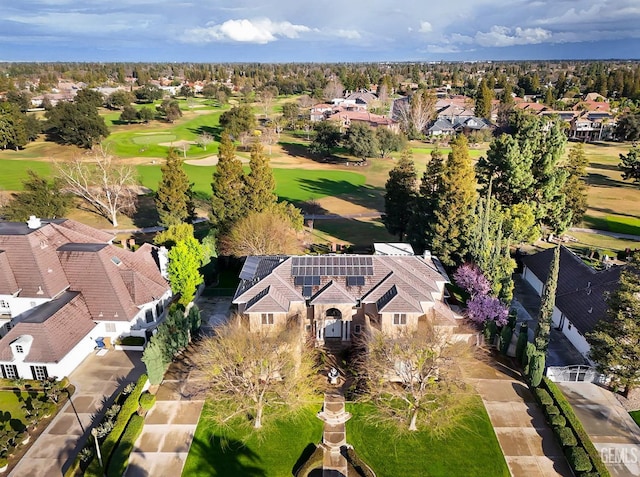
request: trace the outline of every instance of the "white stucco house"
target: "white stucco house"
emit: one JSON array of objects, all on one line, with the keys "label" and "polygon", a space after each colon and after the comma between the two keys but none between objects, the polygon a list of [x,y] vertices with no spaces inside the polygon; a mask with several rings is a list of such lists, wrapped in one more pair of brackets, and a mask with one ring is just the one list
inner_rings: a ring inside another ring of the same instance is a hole
[{"label": "white stucco house", "polygon": [[171,299],[170,287],[160,271],[159,249],[146,244],[134,252],[112,245],[112,235],[68,219],[43,220],[32,217],[28,223],[0,222],[0,376],[6,378],[42,379],[48,377],[62,377],[68,375],[96,346],[128,335],[145,336],[164,318],[165,310]]},{"label": "white stucco house", "polygon": [[[620,267],[614,266],[604,270],[596,270],[586,264],[577,256],[565,247],[561,245],[558,281],[555,305],[553,315],[553,325],[565,335],[576,349],[587,359],[590,346],[585,338],[586,334],[592,331],[597,322],[605,318],[607,310],[606,296],[617,288],[620,275]],[[555,249],[548,249],[541,252],[523,257],[523,277],[541,296]]]}]

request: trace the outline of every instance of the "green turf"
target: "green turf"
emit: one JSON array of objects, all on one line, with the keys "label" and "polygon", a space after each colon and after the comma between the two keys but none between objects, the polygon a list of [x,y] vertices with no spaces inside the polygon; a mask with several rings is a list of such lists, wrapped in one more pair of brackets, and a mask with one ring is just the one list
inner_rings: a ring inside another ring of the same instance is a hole
[{"label": "green turf", "polygon": [[7,422],[16,430],[21,430],[25,428],[24,418],[25,419],[24,411],[22,407],[24,403],[35,397],[42,398],[42,393],[36,393],[20,392],[22,401],[19,399],[15,391],[4,391],[0,391],[0,427]]},{"label": "green turf", "polygon": [[[451,435],[441,440],[433,440],[427,430],[398,437],[392,430],[373,426],[367,417],[372,408],[359,404],[348,404],[348,409],[354,417],[347,423],[347,442],[353,446],[360,457],[372,467],[378,477],[418,476],[423,477],[452,476],[450,475],[506,477],[509,473],[494,432],[481,400],[477,397],[473,415],[462,428],[452,431]],[[206,416],[208,411],[205,405],[182,475],[189,476],[233,477],[242,475],[247,476],[276,477],[291,476],[294,469],[302,463],[301,455],[309,453],[309,445],[318,444],[322,436],[322,422],[314,416],[320,407],[309,407],[296,419],[289,419],[265,425],[260,439],[252,437],[243,445],[240,441],[240,433],[233,428],[220,433]]]},{"label": "green turf", "polygon": [[[364,187],[365,177],[361,174],[345,171],[331,171],[292,169],[273,169],[274,176],[276,181],[276,193],[281,199],[293,202],[297,202],[329,196],[344,195],[365,198],[367,191]],[[185,164],[184,168],[194,185],[194,191],[209,195],[211,191],[211,179],[216,166],[196,166]],[[143,185],[154,190],[161,178],[160,165],[144,165],[137,168]]]},{"label": "green turf", "polygon": [[498,477],[510,475],[494,431],[482,402],[479,397],[474,400],[475,408],[472,415],[463,427],[453,431],[445,438],[437,440],[432,438],[428,430],[422,431],[399,437],[385,428],[373,425],[367,416],[371,409],[361,405],[348,405],[347,409],[354,416],[347,423],[347,440],[366,463],[372,467],[378,477],[416,476],[425,477],[446,477],[457,475],[485,477],[486,476]]},{"label": "green turf", "polygon": [[635,410],[637,411],[632,411],[629,413],[638,426],[640,426],[640,410]]},{"label": "green turf", "polygon": [[30,169],[45,177],[51,176],[51,166],[49,162],[22,160],[0,160],[0,188],[11,191],[22,190],[23,186],[22,182],[28,177],[27,171]]},{"label": "green turf", "polygon": [[242,435],[233,428],[223,431],[217,430],[214,424],[206,418],[208,411],[206,405],[197,427],[182,474],[189,477],[237,477],[241,476],[282,477],[292,475],[294,467],[309,445],[317,444],[321,440],[322,432],[322,423],[316,416],[319,406],[306,409],[296,418],[269,423],[267,414],[259,439],[256,435],[248,439],[244,444],[240,440]]},{"label": "green turf", "polygon": [[165,134],[161,133],[153,134],[145,134],[139,134],[132,137],[132,141],[136,144],[154,144],[173,141],[177,139],[174,134]]},{"label": "green turf", "polygon": [[609,215],[610,216],[606,216],[606,222],[609,230],[613,232],[620,233],[635,235],[640,235],[640,218],[632,217],[613,216]]}]

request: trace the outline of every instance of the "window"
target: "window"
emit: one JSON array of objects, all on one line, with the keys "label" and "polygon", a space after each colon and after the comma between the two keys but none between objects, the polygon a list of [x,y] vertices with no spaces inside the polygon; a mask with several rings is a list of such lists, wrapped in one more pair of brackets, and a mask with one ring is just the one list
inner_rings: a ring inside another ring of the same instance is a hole
[{"label": "window", "polygon": [[153,310],[154,309],[147,309],[145,315],[145,319],[146,323],[150,323],[154,321]]},{"label": "window", "polygon": [[402,313],[395,313],[393,316],[393,324],[396,325],[406,325],[406,318],[407,318],[406,314]]},{"label": "window", "polygon": [[7,309],[9,308],[9,304],[8,301],[4,300],[0,300],[0,308],[3,308]]},{"label": "window", "polygon": [[339,309],[333,308],[331,308],[326,311],[326,316],[338,319],[341,319],[342,315],[342,314]]},{"label": "window", "polygon": [[354,333],[356,334],[360,334],[361,332],[361,326],[360,324],[356,324],[354,327]]},{"label": "window", "polygon": [[568,322],[568,329],[571,330],[572,328],[572,326],[571,322]]},{"label": "window", "polygon": [[22,354],[24,353],[24,350],[22,345],[16,345],[15,348],[16,352]]},{"label": "window", "polygon": [[32,373],[33,375],[33,379],[38,380],[46,380],[48,377],[47,369],[46,366],[31,366]]},{"label": "window", "polygon": [[116,331],[116,327],[115,323],[105,323],[105,331],[109,333],[115,333]]},{"label": "window", "polygon": [[2,376],[7,379],[16,379],[18,378],[17,367],[16,365],[2,365]]},{"label": "window", "polygon": [[273,313],[265,313],[261,314],[261,321],[263,325],[273,325],[274,323],[274,317]]}]

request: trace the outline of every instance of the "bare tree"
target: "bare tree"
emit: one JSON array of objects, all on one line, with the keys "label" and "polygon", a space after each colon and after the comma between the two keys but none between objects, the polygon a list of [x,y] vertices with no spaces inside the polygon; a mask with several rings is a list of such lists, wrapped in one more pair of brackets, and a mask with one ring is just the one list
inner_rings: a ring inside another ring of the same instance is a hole
[{"label": "bare tree", "polygon": [[206,152],[207,146],[214,141],[214,140],[213,136],[209,133],[208,132],[204,132],[199,135],[198,142],[203,148]]},{"label": "bare tree", "polygon": [[263,108],[265,119],[269,116],[270,111],[274,101],[277,96],[278,92],[277,93],[277,88],[271,86],[267,86],[260,91],[259,96]]},{"label": "bare tree", "polygon": [[137,195],[134,188],[137,184],[137,174],[135,168],[124,162],[118,161],[101,148],[96,148],[92,153],[89,160],[78,157],[66,162],[54,162],[54,168],[57,174],[66,184],[65,190],[84,199],[95,212],[111,221],[113,227],[118,227],[117,213],[131,213],[135,211]]},{"label": "bare tree", "polygon": [[436,435],[441,435],[466,417],[465,411],[473,395],[459,374],[459,360],[465,357],[470,347],[466,342],[452,340],[451,335],[431,325],[421,323],[418,330],[402,329],[395,335],[374,331],[363,338],[363,351],[356,361],[359,375],[366,389],[363,400],[373,402],[382,419],[395,423],[401,429],[416,431],[419,427],[428,428]]},{"label": "bare tree", "polygon": [[331,101],[336,98],[342,98],[344,95],[344,87],[340,81],[337,78],[330,80],[323,90],[323,98],[327,101]]},{"label": "bare tree", "polygon": [[193,357],[204,375],[210,397],[211,411],[210,416],[219,425],[228,425],[229,421],[238,419],[256,429],[261,428],[266,414],[271,418],[296,411],[313,393],[315,370],[313,364],[312,351],[303,344],[300,326],[294,322],[291,327],[274,325],[268,326],[269,330],[249,331],[242,317],[235,316],[227,323],[217,327],[215,336],[202,340],[199,352]]},{"label": "bare tree", "polygon": [[298,98],[298,103],[301,109],[307,109],[312,107],[314,103],[314,100],[308,95],[303,95]]},{"label": "bare tree", "polygon": [[293,225],[292,220],[279,211],[275,210],[269,210],[258,213],[254,212],[239,220],[235,223],[227,235],[223,236],[220,242],[221,251],[226,255],[232,255],[238,257],[257,255],[290,254],[297,254],[302,252],[303,246]]},{"label": "bare tree", "polygon": [[269,155],[272,155],[272,147],[275,142],[277,142],[277,136],[275,128],[270,125],[262,129],[260,139],[263,144],[268,146],[269,150]]},{"label": "bare tree", "polygon": [[436,99],[433,94],[425,90],[417,90],[408,101],[399,102],[396,111],[401,127],[406,134],[410,136],[423,134],[426,127],[435,116],[435,107]]}]

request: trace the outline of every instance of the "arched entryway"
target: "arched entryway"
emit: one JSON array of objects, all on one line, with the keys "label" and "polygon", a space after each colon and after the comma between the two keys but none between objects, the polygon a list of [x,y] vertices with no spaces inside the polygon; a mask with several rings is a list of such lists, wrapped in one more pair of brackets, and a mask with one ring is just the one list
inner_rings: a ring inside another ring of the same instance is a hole
[{"label": "arched entryway", "polygon": [[325,312],[324,329],[324,338],[342,338],[342,314],[339,309],[334,308],[330,308]]}]

